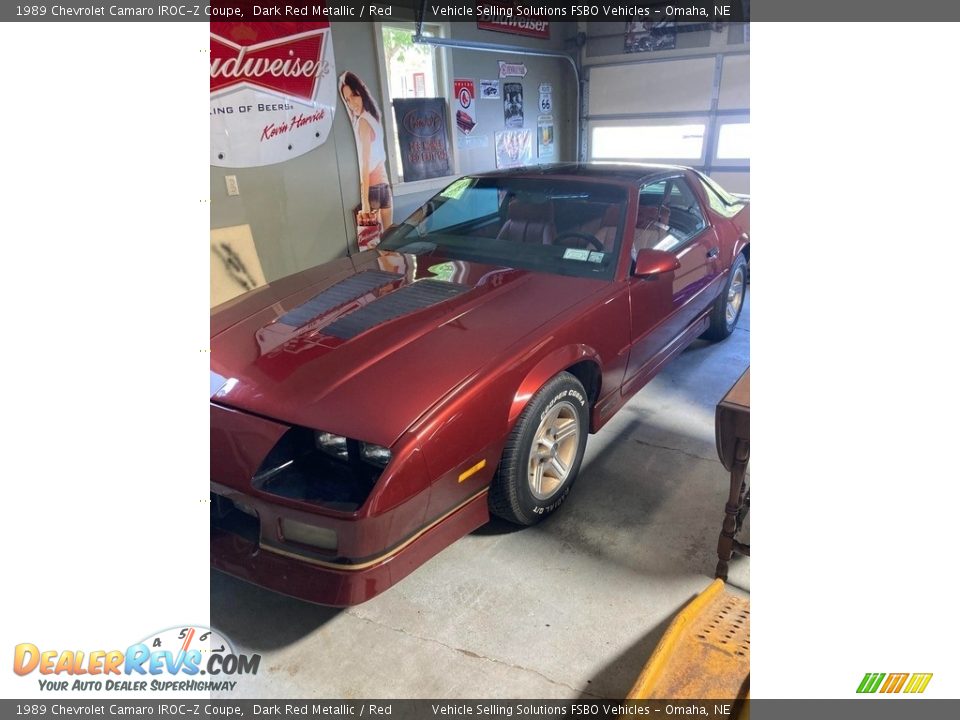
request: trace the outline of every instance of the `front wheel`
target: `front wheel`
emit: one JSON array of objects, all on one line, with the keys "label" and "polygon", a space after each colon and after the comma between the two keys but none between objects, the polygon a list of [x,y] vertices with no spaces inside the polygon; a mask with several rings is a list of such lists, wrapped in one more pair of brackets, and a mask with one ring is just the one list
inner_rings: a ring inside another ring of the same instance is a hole
[{"label": "front wheel", "polygon": [[498,470],[491,486],[489,500],[491,512],[504,519],[520,525],[533,525],[557,509],[568,495],[581,464],[587,439],[588,423],[587,394],[577,378],[566,372],[561,372],[545,384],[530,401],[518,420],[506,443]]},{"label": "front wheel", "polygon": [[717,341],[722,340],[731,335],[736,326],[742,310],[746,287],[747,267],[745,257],[740,253],[732,265],[725,288],[714,302],[714,306],[710,316],[710,326],[702,336],[709,340]]}]

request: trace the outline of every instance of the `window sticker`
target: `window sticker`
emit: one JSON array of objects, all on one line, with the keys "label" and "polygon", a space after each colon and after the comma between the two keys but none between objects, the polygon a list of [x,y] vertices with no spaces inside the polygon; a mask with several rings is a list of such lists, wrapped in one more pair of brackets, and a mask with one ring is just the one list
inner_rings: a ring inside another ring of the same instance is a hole
[{"label": "window sticker", "polygon": [[451,282],[455,273],[456,268],[453,262],[446,262],[429,267],[428,271],[433,275],[435,279]]},{"label": "window sticker", "polygon": [[468,188],[472,185],[473,179],[471,178],[461,178],[451,184],[440,193],[441,197],[458,200]]},{"label": "window sticker", "polygon": [[589,261],[595,263],[602,263],[604,258],[605,254],[604,252],[600,252],[592,251],[589,255]]},{"label": "window sticker", "polygon": [[567,248],[563,255],[563,259],[569,259],[581,261],[587,261],[590,255],[590,251],[585,249]]}]

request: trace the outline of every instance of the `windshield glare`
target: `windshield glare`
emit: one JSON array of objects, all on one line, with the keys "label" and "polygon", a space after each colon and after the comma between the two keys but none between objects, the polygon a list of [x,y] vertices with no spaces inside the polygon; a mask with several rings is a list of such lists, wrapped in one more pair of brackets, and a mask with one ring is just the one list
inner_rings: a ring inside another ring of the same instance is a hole
[{"label": "windshield glare", "polygon": [[550,178],[465,177],[457,180],[387,233],[379,249],[417,254],[436,253],[451,258],[557,274],[611,279],[615,270],[627,197],[624,188],[597,183],[557,180]]}]

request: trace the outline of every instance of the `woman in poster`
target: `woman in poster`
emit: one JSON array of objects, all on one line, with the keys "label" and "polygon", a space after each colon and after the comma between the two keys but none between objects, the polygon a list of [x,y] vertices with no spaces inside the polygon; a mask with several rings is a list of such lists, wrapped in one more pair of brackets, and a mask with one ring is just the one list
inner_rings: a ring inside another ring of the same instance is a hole
[{"label": "woman in poster", "polygon": [[365,84],[353,72],[344,72],[340,78],[340,95],[348,110],[353,126],[357,148],[361,189],[361,205],[357,226],[376,224],[376,214],[379,209],[380,221],[384,230],[392,225],[392,193],[385,167],[385,157],[384,134],[379,110]]}]

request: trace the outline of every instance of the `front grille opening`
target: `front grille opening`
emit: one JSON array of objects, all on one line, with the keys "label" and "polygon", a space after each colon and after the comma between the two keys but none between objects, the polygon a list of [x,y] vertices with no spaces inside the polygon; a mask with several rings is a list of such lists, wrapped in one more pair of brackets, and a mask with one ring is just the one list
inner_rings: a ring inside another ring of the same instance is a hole
[{"label": "front grille opening", "polygon": [[263,492],[316,504],[327,508],[349,512],[359,509],[368,498],[382,470],[362,461],[359,454],[359,443],[348,441],[348,458],[344,460],[335,458],[316,448],[314,431],[306,428],[294,427],[287,431],[264,460],[253,479],[254,486]]},{"label": "front grille opening", "polygon": [[211,529],[218,529],[241,537],[254,544],[258,544],[260,535],[260,521],[256,513],[244,506],[236,504],[228,498],[214,493],[210,493],[211,509]]}]

